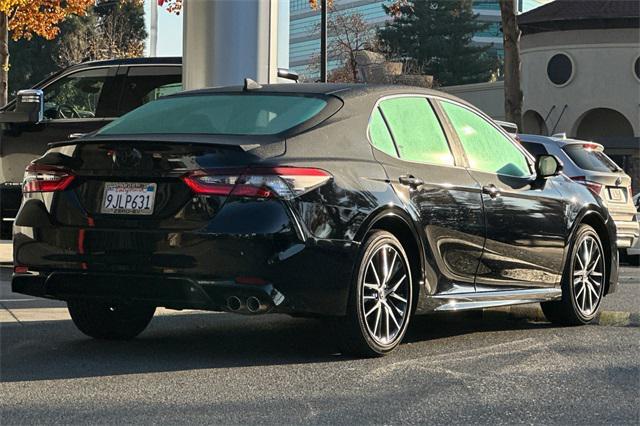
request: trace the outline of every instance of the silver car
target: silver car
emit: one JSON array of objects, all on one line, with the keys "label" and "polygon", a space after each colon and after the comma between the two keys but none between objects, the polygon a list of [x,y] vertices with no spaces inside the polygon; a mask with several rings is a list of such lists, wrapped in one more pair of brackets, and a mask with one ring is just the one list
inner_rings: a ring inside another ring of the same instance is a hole
[{"label": "silver car", "polygon": [[[640,238],[638,238],[635,243],[635,244],[628,248],[626,253],[628,257],[633,255],[634,259],[627,259],[636,264],[640,263]],[[633,196],[633,202],[635,206],[638,213],[636,218],[640,224],[640,193]]]},{"label": "silver car", "polygon": [[602,198],[615,222],[617,230],[617,240],[618,248],[625,249],[635,245],[639,237],[639,224],[636,218],[637,211],[632,198],[631,179],[618,165],[605,154],[603,146],[597,143],[559,137],[550,137],[524,134],[520,134],[516,137],[528,151],[535,156],[543,154],[553,154],[564,162],[564,173],[573,180],[586,186]]}]

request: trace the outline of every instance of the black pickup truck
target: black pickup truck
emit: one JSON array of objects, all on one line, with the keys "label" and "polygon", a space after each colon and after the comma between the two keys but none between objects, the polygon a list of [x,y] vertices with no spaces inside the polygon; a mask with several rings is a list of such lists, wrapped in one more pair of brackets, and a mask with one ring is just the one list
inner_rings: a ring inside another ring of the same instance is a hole
[{"label": "black pickup truck", "polygon": [[69,67],[50,76],[30,89],[18,92],[17,97],[0,110],[0,239],[10,239],[13,221],[21,202],[21,184],[25,168],[29,162],[43,154],[50,142],[76,138],[94,131],[127,112],[161,96],[182,90],[182,59],[178,57],[142,58],[88,62]]}]

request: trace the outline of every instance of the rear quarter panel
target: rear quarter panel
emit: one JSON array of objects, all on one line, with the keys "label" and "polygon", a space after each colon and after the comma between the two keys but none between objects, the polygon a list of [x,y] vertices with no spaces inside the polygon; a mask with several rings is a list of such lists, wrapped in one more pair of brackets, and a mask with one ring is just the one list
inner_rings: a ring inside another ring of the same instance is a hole
[{"label": "rear quarter panel", "polygon": [[565,261],[575,234],[580,224],[596,220],[601,224],[608,240],[602,240],[603,247],[608,256],[609,264],[607,268],[609,280],[608,292],[615,291],[618,279],[618,254],[616,242],[616,229],[615,224],[606,206],[600,198],[594,194],[585,186],[574,182],[565,175],[561,175],[553,178],[553,183],[562,194],[565,201],[565,218],[568,232],[566,236],[563,264]]}]

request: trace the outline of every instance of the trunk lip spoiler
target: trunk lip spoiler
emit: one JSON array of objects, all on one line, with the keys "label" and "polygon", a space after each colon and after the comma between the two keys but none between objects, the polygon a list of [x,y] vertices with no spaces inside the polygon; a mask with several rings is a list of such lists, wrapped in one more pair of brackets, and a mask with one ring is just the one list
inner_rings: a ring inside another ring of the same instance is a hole
[{"label": "trunk lip spoiler", "polygon": [[275,135],[258,135],[254,136],[238,135],[232,135],[164,134],[153,135],[147,134],[133,134],[129,135],[105,136],[93,136],[89,135],[82,138],[77,139],[53,142],[48,144],[48,148],[53,148],[72,145],[94,144],[107,143],[140,143],[151,142],[206,145],[222,145],[239,147],[246,151],[253,149],[260,146],[278,142],[284,142],[285,138]]}]

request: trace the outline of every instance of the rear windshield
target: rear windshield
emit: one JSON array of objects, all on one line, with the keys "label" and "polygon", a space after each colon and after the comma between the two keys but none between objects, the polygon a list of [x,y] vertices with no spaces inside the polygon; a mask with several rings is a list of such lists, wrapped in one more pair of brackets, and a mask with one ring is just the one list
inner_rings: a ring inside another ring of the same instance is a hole
[{"label": "rear windshield", "polygon": [[586,170],[600,172],[615,172],[621,169],[603,152],[599,150],[591,148],[586,148],[579,144],[565,146],[563,149],[576,165],[581,168]]},{"label": "rear windshield", "polygon": [[101,129],[98,135],[163,134],[207,134],[230,135],[273,135],[286,131],[311,119],[327,106],[327,101],[319,97],[288,95],[211,94],[162,98],[144,105],[119,118]]}]

